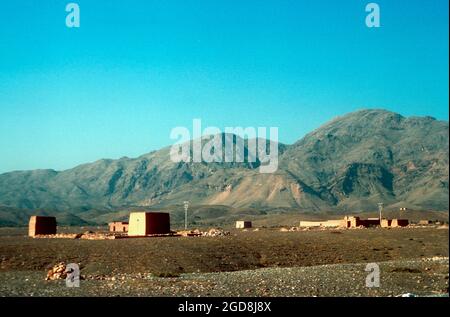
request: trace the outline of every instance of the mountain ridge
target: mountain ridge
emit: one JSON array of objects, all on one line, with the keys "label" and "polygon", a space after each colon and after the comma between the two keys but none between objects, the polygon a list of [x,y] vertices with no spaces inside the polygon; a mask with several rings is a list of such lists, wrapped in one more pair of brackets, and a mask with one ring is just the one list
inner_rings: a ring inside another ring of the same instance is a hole
[{"label": "mountain ridge", "polygon": [[[370,208],[380,201],[393,208],[401,206],[415,209],[448,210],[448,122],[437,120],[431,117],[405,117],[396,113],[380,109],[365,109],[334,118],[290,145],[280,144],[279,164],[277,172],[270,174],[258,173],[257,165],[246,161],[242,163],[175,163],[169,160],[170,147],[144,154],[136,158],[102,159],[62,171],[46,170],[16,171],[0,174],[0,206],[29,210],[48,209],[64,212],[73,211],[76,216],[86,210],[97,209],[117,210],[130,207],[160,208],[180,204],[187,199],[194,205],[221,205],[233,208],[251,208],[267,211],[283,208],[303,212],[319,212],[325,210],[338,212],[359,211]],[[239,137],[233,136],[234,144]]]}]

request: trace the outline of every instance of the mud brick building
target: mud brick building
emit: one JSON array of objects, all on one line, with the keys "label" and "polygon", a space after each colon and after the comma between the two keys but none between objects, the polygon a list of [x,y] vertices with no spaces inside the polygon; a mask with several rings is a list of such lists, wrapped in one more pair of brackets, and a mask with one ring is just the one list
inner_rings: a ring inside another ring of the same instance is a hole
[{"label": "mud brick building", "polygon": [[57,230],[57,224],[56,219],[55,217],[41,216],[31,216],[29,222],[29,237],[33,237],[37,235],[49,235],[56,234]]},{"label": "mud brick building", "polygon": [[112,222],[108,224],[109,226],[109,231],[112,232],[128,232],[128,228],[129,224],[128,222],[121,222],[115,221],[117,222]]},{"label": "mud brick building", "polygon": [[169,213],[159,212],[132,212],[129,217],[128,234],[130,236],[143,236],[157,234],[166,234],[170,233],[170,217]]},{"label": "mud brick building", "polygon": [[236,228],[239,229],[252,228],[252,222],[250,221],[236,221]]},{"label": "mud brick building", "polygon": [[356,228],[361,226],[364,227],[376,226],[380,225],[380,219],[378,218],[360,219],[360,217],[347,217],[347,215],[344,219],[344,226],[347,228]]},{"label": "mud brick building", "polygon": [[392,220],[390,219],[382,219],[381,222],[381,227],[383,228],[387,228],[392,226]]},{"label": "mud brick building", "polygon": [[381,219],[381,223],[379,218],[374,218],[362,219],[359,217],[349,216],[345,216],[343,220],[312,221],[300,221],[300,227],[339,227],[348,228],[369,227],[380,226],[384,228],[400,227],[404,227],[409,225],[409,221],[406,219]]},{"label": "mud brick building", "polygon": [[405,227],[409,225],[409,223],[408,219],[392,219],[391,226],[392,227]]}]

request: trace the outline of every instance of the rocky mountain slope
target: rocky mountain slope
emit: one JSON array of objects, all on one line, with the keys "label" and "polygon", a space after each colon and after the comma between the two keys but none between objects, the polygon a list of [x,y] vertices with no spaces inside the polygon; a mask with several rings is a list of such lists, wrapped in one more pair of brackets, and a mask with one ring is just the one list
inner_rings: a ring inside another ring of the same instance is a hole
[{"label": "rocky mountain slope", "polygon": [[[224,210],[248,208],[268,212],[280,209],[315,212],[326,210],[340,212],[374,209],[378,201],[390,207],[406,206],[415,209],[448,210],[449,194],[448,184],[449,162],[448,122],[436,120],[430,117],[405,117],[385,110],[363,110],[333,119],[292,145],[279,144],[279,168],[274,174],[261,174],[258,168],[261,162],[225,163],[174,163],[169,158],[170,147],[135,158],[124,158],[116,160],[101,160],[63,171],[43,170],[9,172],[0,175],[0,222],[6,218],[13,223],[9,210],[13,208],[24,211],[43,209],[80,215],[87,214],[94,209],[115,211],[122,208],[143,207],[161,208],[180,204],[187,199],[194,205],[228,206]],[[223,135],[222,138],[232,138],[236,144],[237,136]]]}]

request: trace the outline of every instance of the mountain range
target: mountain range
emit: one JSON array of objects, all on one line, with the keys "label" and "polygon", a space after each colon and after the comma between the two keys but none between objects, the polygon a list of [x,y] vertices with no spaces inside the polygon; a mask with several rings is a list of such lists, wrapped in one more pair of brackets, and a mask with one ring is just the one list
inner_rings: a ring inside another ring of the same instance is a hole
[{"label": "mountain range", "polygon": [[[176,209],[181,211],[183,202],[188,200],[192,207],[202,211],[202,217],[215,217],[238,210],[251,210],[257,213],[267,213],[283,211],[316,213],[324,211],[337,213],[375,210],[378,202],[383,202],[386,208],[396,209],[403,207],[419,210],[447,211],[449,202],[449,126],[447,121],[442,121],[429,117],[405,117],[399,114],[380,109],[366,109],[335,118],[302,138],[292,145],[278,143],[279,155],[279,169],[273,174],[262,174],[259,170],[260,161],[236,163],[198,163],[172,162],[169,157],[170,146],[135,158],[104,159],[63,171],[47,170],[17,171],[0,174],[0,224],[7,225],[23,224],[29,215],[36,212],[57,214],[68,223],[102,223],[109,220],[103,216],[110,213],[116,217],[128,209]],[[223,134],[222,138],[231,138],[235,144],[240,136]]]}]

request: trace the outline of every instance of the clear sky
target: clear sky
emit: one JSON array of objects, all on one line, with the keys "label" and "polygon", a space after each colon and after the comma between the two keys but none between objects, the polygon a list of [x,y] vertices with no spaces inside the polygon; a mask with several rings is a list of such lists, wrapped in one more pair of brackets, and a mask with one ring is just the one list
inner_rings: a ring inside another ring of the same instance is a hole
[{"label": "clear sky", "polygon": [[201,118],[203,126],[216,126],[222,129],[227,126],[279,126],[280,141],[291,144],[332,117],[363,108],[383,108],[407,115],[428,115],[448,121],[448,9],[448,0],[375,0],[381,7],[381,28],[367,28],[365,24],[365,5],[371,1],[351,0],[109,0],[78,0],[81,12],[81,28],[67,28],[65,6],[71,1],[53,0],[13,0],[0,2],[0,173],[15,170],[43,168],[64,169],[102,158],[135,157],[174,143],[169,137],[171,129],[177,126],[192,127],[193,118]]}]

